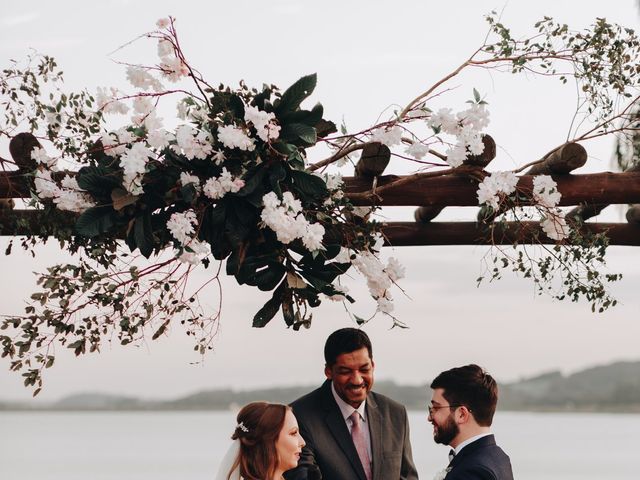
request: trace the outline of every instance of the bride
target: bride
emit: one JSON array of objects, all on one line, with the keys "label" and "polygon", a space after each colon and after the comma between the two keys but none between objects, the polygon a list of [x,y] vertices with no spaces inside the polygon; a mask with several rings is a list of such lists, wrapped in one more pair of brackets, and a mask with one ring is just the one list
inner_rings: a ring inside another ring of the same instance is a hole
[{"label": "bride", "polygon": [[297,421],[292,411],[287,405],[263,402],[253,402],[242,408],[237,416],[237,424],[232,435],[233,444],[223,460],[215,480],[282,480],[284,472],[296,467],[305,443],[299,432]]}]

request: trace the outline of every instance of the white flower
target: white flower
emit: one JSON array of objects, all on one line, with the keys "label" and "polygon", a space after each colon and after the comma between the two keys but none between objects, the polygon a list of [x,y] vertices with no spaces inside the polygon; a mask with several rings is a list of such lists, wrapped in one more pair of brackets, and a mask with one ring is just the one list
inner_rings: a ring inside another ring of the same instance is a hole
[{"label": "white flower", "polygon": [[135,139],[134,135],[123,127],[115,131],[102,133],[100,139],[103,145],[105,154],[112,157],[115,157],[122,154],[126,151],[126,144],[132,143]]},{"label": "white flower", "polygon": [[196,191],[200,191],[201,187],[200,186],[200,179],[196,176],[185,172],[181,172],[180,177],[180,183],[184,186],[191,184],[193,185],[196,190]]},{"label": "white flower", "polygon": [[177,117],[182,120],[186,120],[188,111],[188,107],[187,103],[183,100],[180,100],[176,105],[177,113]]},{"label": "white flower", "polygon": [[170,81],[175,82],[179,80],[180,78],[189,74],[189,70],[187,66],[182,61],[180,58],[174,56],[174,57],[167,56],[161,58],[161,62],[159,66],[162,71],[162,75]]},{"label": "white flower", "polygon": [[56,159],[49,157],[44,149],[40,147],[35,147],[31,152],[31,157],[38,165],[43,165],[47,168],[53,167],[57,163]]},{"label": "white flower", "polygon": [[388,299],[383,297],[384,298],[378,298],[377,301],[377,310],[381,312],[381,313],[390,314],[394,309],[394,305],[391,300]]},{"label": "white flower", "polygon": [[244,180],[237,178],[233,178],[226,168],[223,168],[219,177],[211,177],[204,183],[203,191],[206,196],[212,199],[217,199],[221,198],[228,193],[235,193],[244,187]]},{"label": "white flower", "polygon": [[122,101],[117,99],[120,95],[117,89],[111,86],[108,91],[106,88],[98,87],[96,95],[96,104],[99,110],[103,111],[104,113],[115,114],[126,114],[130,108]]},{"label": "white flower", "polygon": [[429,147],[417,141],[413,143],[413,144],[406,148],[405,152],[407,155],[416,159],[421,159],[429,153]]},{"label": "white flower", "polygon": [[479,131],[485,128],[489,125],[489,112],[486,108],[485,104],[474,104],[470,108],[457,114],[458,118],[463,125],[469,125],[475,130]]},{"label": "white flower", "polygon": [[175,135],[163,129],[159,129],[150,131],[147,136],[147,141],[149,145],[153,148],[158,150],[162,150],[168,146],[171,141],[175,140]]},{"label": "white flower", "polygon": [[153,157],[153,152],[147,148],[143,143],[135,143],[132,147],[126,150],[122,155],[120,159],[120,165],[123,169],[124,186],[127,191],[134,195],[139,195],[143,193],[141,181],[146,169],[146,165],[150,157]]},{"label": "white flower", "polygon": [[310,224],[302,213],[302,206],[300,201],[294,197],[291,192],[284,192],[282,202],[273,191],[263,196],[263,203],[264,207],[261,213],[261,219],[264,224],[276,233],[277,239],[285,245],[297,239],[301,239],[302,243],[309,251],[324,250],[322,243],[325,231],[324,227],[318,223]]},{"label": "white flower", "polygon": [[[302,236],[302,241],[304,245],[309,251],[313,251],[320,250],[324,249],[322,242],[325,232],[325,229],[321,224],[317,223],[307,225]],[[298,218],[304,219],[303,215],[299,215]]]},{"label": "white flower", "polygon": [[490,206],[495,210],[499,209],[500,197],[501,194],[508,196],[515,191],[518,180],[518,178],[513,172],[507,171],[495,172],[485,177],[479,185],[477,193],[479,204],[486,204]]},{"label": "white flower", "polygon": [[38,169],[36,172],[34,181],[36,192],[40,199],[53,198],[59,195],[60,189],[53,179],[52,180],[51,171],[47,170]]},{"label": "white flower", "polygon": [[206,242],[194,238],[185,245],[185,248],[182,253],[178,258],[179,261],[183,263],[188,263],[192,265],[199,265],[203,259],[210,255],[211,251],[210,245]]},{"label": "white flower", "polygon": [[332,191],[340,189],[342,187],[343,183],[342,175],[338,173],[334,174],[324,174],[321,176],[325,182],[328,190]]},{"label": "white flower", "polygon": [[204,159],[212,152],[211,137],[209,134],[203,131],[199,131],[188,125],[181,125],[176,130],[176,138],[177,146],[181,149],[183,154],[189,159],[197,158],[200,159]]},{"label": "white flower", "polygon": [[557,206],[561,199],[561,194],[557,189],[557,184],[549,175],[536,175],[533,180],[533,197],[540,206],[551,208]]},{"label": "white flower", "polygon": [[443,108],[432,114],[427,121],[427,125],[431,128],[437,129],[440,128],[442,132],[449,134],[456,135],[459,128],[459,123],[457,119],[453,114],[451,108]]},{"label": "white flower", "polygon": [[448,149],[445,153],[446,157],[446,161],[451,167],[455,168],[463,164],[467,156],[466,148],[463,143],[458,143],[453,147]]},{"label": "white flower", "polygon": [[395,282],[405,277],[405,267],[401,264],[399,262],[395,257],[390,257],[387,266],[384,270],[392,281]]},{"label": "white flower", "polygon": [[547,215],[540,223],[541,228],[550,239],[559,241],[567,238],[570,233],[570,229],[566,222],[564,212],[558,209],[549,210]]},{"label": "white flower", "polygon": [[390,128],[379,128],[371,132],[371,141],[381,143],[389,147],[400,143],[401,141],[403,131],[401,127],[397,126],[394,126]]},{"label": "white flower", "polygon": [[192,238],[195,233],[194,225],[195,227],[197,224],[197,220],[196,213],[192,210],[188,210],[182,213],[176,212],[172,214],[166,225],[172,236],[182,245],[186,245]]},{"label": "white flower", "polygon": [[153,89],[151,90],[159,91],[163,89],[162,84],[146,70],[142,68],[133,66],[129,66],[126,73],[127,79],[132,86],[144,90]]},{"label": "white flower", "polygon": [[156,25],[157,27],[161,29],[165,28],[169,26],[170,22],[168,18],[161,18],[157,20]]},{"label": "white flower", "polygon": [[340,250],[339,254],[333,259],[334,262],[339,263],[351,263],[351,254],[350,250],[344,247],[341,247]]},{"label": "white flower", "polygon": [[252,123],[256,130],[259,138],[266,142],[277,139],[279,135],[280,127],[275,122],[275,114],[262,111],[255,107],[247,105],[245,107],[245,121]]},{"label": "white flower", "polygon": [[158,41],[157,48],[157,53],[161,60],[172,57],[175,53],[173,45],[169,40],[163,38]]},{"label": "white flower", "polygon": [[223,151],[219,150],[214,150],[213,153],[214,164],[221,165],[226,159],[226,158]]},{"label": "white flower", "polygon": [[226,125],[218,128],[218,139],[226,148],[237,148],[241,150],[252,151],[255,149],[254,140],[248,137],[242,129],[233,125]]},{"label": "white flower", "polygon": [[95,202],[88,195],[78,191],[64,189],[59,192],[58,196],[54,198],[54,202],[59,209],[62,210],[80,213],[91,207],[95,206]]}]

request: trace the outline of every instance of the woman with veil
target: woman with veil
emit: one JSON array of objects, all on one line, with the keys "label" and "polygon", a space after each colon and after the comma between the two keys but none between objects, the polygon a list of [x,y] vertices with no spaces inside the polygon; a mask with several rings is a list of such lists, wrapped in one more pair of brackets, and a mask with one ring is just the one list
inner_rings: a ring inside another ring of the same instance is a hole
[{"label": "woman with veil", "polygon": [[282,480],[284,472],[296,467],[305,443],[299,432],[297,421],[292,411],[287,405],[263,402],[253,402],[242,408],[237,416],[237,423],[231,438],[233,443],[223,460],[215,480]]}]

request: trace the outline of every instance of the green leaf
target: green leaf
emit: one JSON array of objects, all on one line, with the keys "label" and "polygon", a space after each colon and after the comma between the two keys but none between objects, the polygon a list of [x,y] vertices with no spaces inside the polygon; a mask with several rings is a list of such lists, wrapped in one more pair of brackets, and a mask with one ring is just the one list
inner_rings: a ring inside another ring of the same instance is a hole
[{"label": "green leaf", "polygon": [[306,198],[319,199],[326,198],[329,194],[326,184],[323,179],[315,175],[305,172],[297,170],[292,170],[290,173],[293,183],[294,188]]},{"label": "green leaf", "polygon": [[329,135],[338,131],[337,127],[334,122],[321,119],[315,126],[317,137],[323,138]]},{"label": "green leaf", "polygon": [[76,177],[79,187],[87,192],[96,194],[106,194],[110,195],[113,189],[120,186],[120,179],[115,173],[104,167],[98,167],[88,166],[80,169]]},{"label": "green leaf", "polygon": [[81,214],[76,222],[75,227],[76,231],[79,235],[91,238],[107,232],[113,227],[114,223],[113,218],[114,210],[109,206],[101,206],[97,207],[91,207]]},{"label": "green leaf", "polygon": [[315,128],[303,123],[290,123],[283,126],[280,132],[280,138],[287,141],[294,141],[300,140],[305,144],[310,146],[315,144],[317,140],[317,137]]},{"label": "green leaf", "polygon": [[284,288],[284,282],[275,290],[271,299],[265,303],[261,309],[254,315],[252,326],[255,328],[262,328],[274,317],[280,307],[284,297],[285,286]]},{"label": "green leaf", "polygon": [[145,258],[149,258],[153,250],[154,243],[153,238],[153,231],[151,223],[151,215],[148,213],[135,218],[133,231],[136,245]]},{"label": "green leaf", "polygon": [[272,263],[265,268],[257,272],[255,276],[255,283],[258,288],[263,291],[269,291],[276,287],[287,271],[281,263]]},{"label": "green leaf", "polygon": [[315,88],[317,81],[317,77],[316,73],[302,77],[298,80],[283,93],[279,103],[276,108],[277,115],[297,110],[303,100],[311,94]]}]

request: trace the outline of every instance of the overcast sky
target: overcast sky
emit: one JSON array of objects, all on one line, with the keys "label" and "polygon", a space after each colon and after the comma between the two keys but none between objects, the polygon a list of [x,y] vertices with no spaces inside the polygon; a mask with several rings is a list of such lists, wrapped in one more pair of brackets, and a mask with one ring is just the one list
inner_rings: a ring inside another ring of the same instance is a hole
[{"label": "overcast sky", "polygon": [[[371,125],[391,106],[403,106],[466,59],[481,44],[487,29],[482,15],[505,6],[503,20],[517,36],[532,32],[532,24],[546,14],[581,29],[600,16],[635,28],[638,16],[634,1],[552,1],[524,2],[463,1],[433,2],[324,1],[314,3],[289,1],[153,2],[130,1],[74,2],[7,2],[0,20],[0,59],[23,59],[31,48],[54,56],[65,71],[68,88],[107,86],[127,87],[123,68],[112,60],[155,63],[155,44],[138,43],[111,55],[116,48],[153,27],[158,18],[173,14],[187,59],[212,83],[235,85],[242,78],[255,87],[269,82],[285,87],[304,74],[318,72],[318,86],[309,103],[322,102],[326,117],[340,123],[343,117],[352,132]],[[407,295],[395,292],[397,316],[411,328],[390,330],[391,321],[380,316],[365,327],[373,339],[378,379],[393,379],[403,383],[426,383],[443,369],[469,362],[481,363],[502,381],[553,369],[568,371],[615,360],[640,358],[637,341],[640,336],[638,286],[640,271],[637,248],[610,248],[610,271],[626,275],[613,291],[622,304],[603,315],[592,314],[587,303],[560,303],[536,295],[531,283],[506,274],[503,281],[475,288],[487,247],[427,247],[385,249],[384,256],[396,256],[408,269],[401,285]],[[96,391],[152,397],[175,397],[200,389],[230,386],[236,388],[298,384],[316,385],[323,379],[322,346],[328,333],[351,323],[341,306],[324,304],[315,311],[312,329],[299,332],[288,330],[278,316],[264,330],[251,329],[251,318],[268,296],[224,279],[223,316],[213,352],[200,361],[178,324],[167,338],[135,348],[106,345],[101,353],[77,359],[59,348],[57,365],[47,373],[41,400],[51,400],[77,391]],[[510,169],[535,159],[565,140],[575,104],[575,89],[555,81],[477,71],[452,81],[454,90],[439,98],[433,107],[449,106],[460,111],[475,86],[486,97],[491,113],[489,132],[499,144],[498,157],[490,169]],[[34,260],[18,251],[2,260],[3,281],[0,314],[19,314],[34,287],[34,273],[64,258],[52,243]],[[0,365],[0,399],[25,399],[31,395],[4,359]],[[585,172],[610,170],[611,141],[585,144],[590,156]],[[359,300],[353,310],[364,316],[374,308],[361,282],[348,284]],[[472,219],[476,209],[451,209],[442,216],[447,219]],[[412,208],[385,209],[387,219],[412,219]],[[388,172],[408,172],[411,167],[394,160]],[[203,299],[210,309],[218,303],[213,289]],[[175,111],[167,106],[161,113],[168,126]],[[604,218],[619,221],[622,210],[613,208]],[[8,156],[6,143],[1,143],[0,156]],[[196,274],[204,281],[208,271]]]}]

